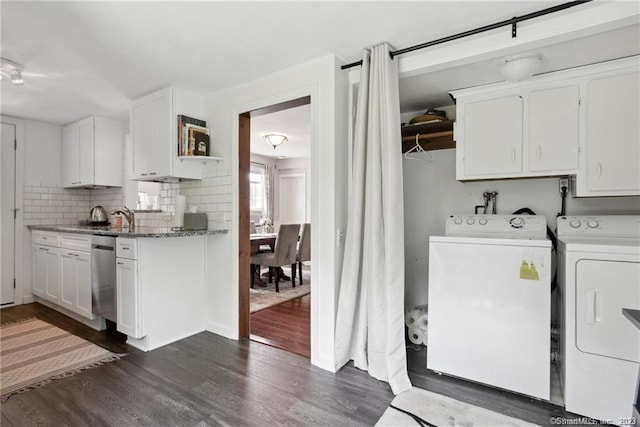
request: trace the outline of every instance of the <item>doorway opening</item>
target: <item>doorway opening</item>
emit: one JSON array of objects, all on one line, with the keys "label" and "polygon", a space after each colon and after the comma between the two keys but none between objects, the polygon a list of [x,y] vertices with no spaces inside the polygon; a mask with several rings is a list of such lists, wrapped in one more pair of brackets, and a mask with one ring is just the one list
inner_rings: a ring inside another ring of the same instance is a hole
[{"label": "doorway opening", "polygon": [[[311,132],[310,95],[245,113],[239,115],[239,328],[241,336],[305,356],[310,358],[310,261],[305,261],[293,269],[289,264],[274,268],[272,273],[279,274],[279,292],[275,292],[274,279],[269,283],[268,268],[263,266],[251,271],[251,257],[266,252],[278,251],[277,236],[281,225],[295,224],[298,234],[311,227],[302,224],[310,224],[311,212],[311,169],[310,154]],[[285,142],[276,146],[270,145],[264,135],[275,133],[287,136]],[[254,286],[251,290],[252,273]],[[302,272],[302,285],[299,280]]]}]

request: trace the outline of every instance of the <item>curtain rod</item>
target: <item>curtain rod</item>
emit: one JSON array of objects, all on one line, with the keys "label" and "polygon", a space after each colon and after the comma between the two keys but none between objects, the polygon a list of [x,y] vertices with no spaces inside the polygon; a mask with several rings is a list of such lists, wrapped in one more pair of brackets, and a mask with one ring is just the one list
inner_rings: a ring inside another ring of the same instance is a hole
[{"label": "curtain rod", "polygon": [[[505,26],[511,25],[512,29],[512,38],[517,37],[517,23],[563,10],[585,3],[593,0],[579,0],[566,3],[527,14],[519,17],[515,17],[492,24],[480,27],[453,35],[445,37],[410,47],[390,52],[391,58],[406,53],[418,50],[469,36],[478,34]],[[353,67],[362,65],[362,60],[341,66],[342,71]]]}]

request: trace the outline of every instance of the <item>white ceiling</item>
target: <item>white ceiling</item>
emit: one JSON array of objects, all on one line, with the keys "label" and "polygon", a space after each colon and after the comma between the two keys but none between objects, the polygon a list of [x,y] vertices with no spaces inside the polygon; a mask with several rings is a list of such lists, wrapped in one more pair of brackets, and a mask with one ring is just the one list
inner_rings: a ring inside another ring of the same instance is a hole
[{"label": "white ceiling", "polygon": [[[360,60],[362,48],[386,41],[396,48],[403,48],[563,3],[559,1],[438,1],[274,2],[270,1],[132,2],[39,2],[2,0],[0,4],[0,55],[24,65],[25,86],[17,87],[3,79],[0,93],[2,114],[57,124],[66,124],[92,114],[127,119],[130,100],[157,89],[171,85],[202,93],[206,93],[240,84],[321,56],[335,54],[349,62]],[[484,62],[405,79],[400,84],[403,113],[450,104],[447,93],[453,89],[501,80],[493,62]],[[545,71],[639,53],[638,25],[610,36],[542,49]],[[298,135],[306,134],[295,121],[300,112],[288,111],[272,117],[265,116],[254,125],[291,135],[289,145],[293,150]],[[576,8],[593,7],[595,1]],[[556,14],[572,13],[570,9]]]},{"label": "white ceiling", "polygon": [[[311,126],[311,113],[310,104],[306,104],[301,106],[273,113],[251,118],[251,153],[261,155],[267,157],[272,157],[284,159],[297,158],[310,158]],[[287,135],[288,140],[274,149],[271,145],[266,142],[264,135],[274,133]]]}]

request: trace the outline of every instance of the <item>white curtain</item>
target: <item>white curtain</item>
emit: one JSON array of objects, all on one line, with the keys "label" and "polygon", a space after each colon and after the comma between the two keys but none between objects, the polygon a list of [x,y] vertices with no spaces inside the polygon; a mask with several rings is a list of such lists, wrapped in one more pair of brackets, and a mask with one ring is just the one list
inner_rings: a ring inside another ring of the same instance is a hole
[{"label": "white curtain", "polygon": [[390,59],[388,45],[382,44],[364,52],[360,79],[353,151],[353,171],[343,267],[336,324],[336,361],[340,367],[352,359],[356,367],[367,370],[371,376],[389,383],[395,395],[411,388],[407,372],[404,333],[404,229],[402,163],[397,61]]},{"label": "white curtain", "polygon": [[273,223],[275,222],[274,213],[274,202],[275,198],[274,194],[275,184],[275,165],[268,163],[265,166],[265,173],[264,177],[265,189],[265,208],[266,208],[264,216],[270,219]]}]

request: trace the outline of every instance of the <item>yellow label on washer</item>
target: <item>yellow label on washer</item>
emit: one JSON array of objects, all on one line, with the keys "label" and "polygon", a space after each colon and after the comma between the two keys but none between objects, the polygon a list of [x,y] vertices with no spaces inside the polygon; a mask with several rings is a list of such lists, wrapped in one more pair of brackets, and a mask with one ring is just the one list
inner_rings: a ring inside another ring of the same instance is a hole
[{"label": "yellow label on washer", "polygon": [[533,261],[530,265],[526,260],[522,260],[522,263],[520,269],[520,279],[530,280],[534,280],[539,281],[539,275]]}]

